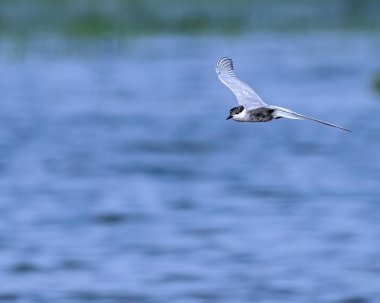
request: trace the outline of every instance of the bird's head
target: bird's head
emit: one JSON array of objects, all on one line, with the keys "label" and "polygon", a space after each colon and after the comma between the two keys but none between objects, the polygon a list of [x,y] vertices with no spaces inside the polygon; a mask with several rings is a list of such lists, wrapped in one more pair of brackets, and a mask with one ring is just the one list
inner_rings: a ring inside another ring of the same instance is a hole
[{"label": "bird's head", "polygon": [[244,110],[244,107],[243,106],[239,106],[237,107],[233,107],[230,111],[229,115],[226,119],[226,120],[230,119],[239,114]]}]

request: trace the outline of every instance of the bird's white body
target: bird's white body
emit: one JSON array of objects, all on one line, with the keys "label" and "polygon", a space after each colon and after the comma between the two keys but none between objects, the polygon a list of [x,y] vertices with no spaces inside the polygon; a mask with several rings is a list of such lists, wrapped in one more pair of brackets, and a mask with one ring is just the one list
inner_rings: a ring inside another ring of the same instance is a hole
[{"label": "bird's white body", "polygon": [[225,57],[218,60],[216,67],[216,72],[221,82],[227,86],[235,95],[240,106],[232,108],[227,119],[233,118],[232,119],[239,122],[267,122],[275,119],[284,118],[302,120],[306,119],[314,121],[333,127],[348,131],[349,130],[340,126],[333,124],[297,113],[288,109],[276,106],[271,106],[265,103],[249,85],[241,81],[237,76],[234,71],[232,59]]}]

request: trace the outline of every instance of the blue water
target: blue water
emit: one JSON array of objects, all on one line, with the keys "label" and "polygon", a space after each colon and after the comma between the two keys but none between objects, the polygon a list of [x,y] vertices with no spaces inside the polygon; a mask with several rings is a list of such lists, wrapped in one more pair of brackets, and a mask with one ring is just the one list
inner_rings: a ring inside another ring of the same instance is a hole
[{"label": "blue water", "polygon": [[[380,302],[380,98],[371,88],[371,79],[379,66],[380,38],[374,35],[337,34],[257,35],[234,38],[180,37],[156,37],[117,42],[68,42],[57,40],[48,43],[32,42],[20,49],[8,41],[1,41],[0,65],[0,302],[265,302]],[[230,108],[236,105],[235,96],[217,80],[214,70],[215,59],[222,56],[231,56],[240,77],[254,86],[267,103],[282,106],[344,126],[354,131],[349,133],[307,121],[277,120],[269,123],[245,124],[225,120]]]}]

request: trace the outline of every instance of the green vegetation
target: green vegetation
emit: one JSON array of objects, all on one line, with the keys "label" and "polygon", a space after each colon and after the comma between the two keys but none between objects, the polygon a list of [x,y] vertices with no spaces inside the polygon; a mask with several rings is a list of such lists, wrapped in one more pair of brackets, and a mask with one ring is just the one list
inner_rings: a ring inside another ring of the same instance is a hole
[{"label": "green vegetation", "polygon": [[376,73],[378,74],[375,74],[373,82],[373,86],[374,90],[378,93],[380,93],[380,71],[378,72]]},{"label": "green vegetation", "polygon": [[173,0],[21,0],[0,0],[0,35],[24,37],[39,34],[60,34],[80,37],[133,35],[163,33],[185,33],[189,34],[210,33],[222,34],[241,33],[256,31],[277,31],[334,30],[363,30],[378,31],[380,27],[380,1],[374,0],[290,0],[286,1],[278,0],[218,0],[187,0],[181,1]]}]

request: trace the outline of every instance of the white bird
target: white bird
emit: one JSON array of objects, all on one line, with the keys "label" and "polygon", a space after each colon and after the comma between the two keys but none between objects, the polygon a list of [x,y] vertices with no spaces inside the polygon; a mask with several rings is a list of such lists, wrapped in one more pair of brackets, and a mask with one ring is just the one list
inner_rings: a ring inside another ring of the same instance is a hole
[{"label": "white bird", "polygon": [[233,120],[241,122],[267,122],[274,119],[285,118],[302,120],[307,119],[318,122],[322,124],[341,129],[347,131],[351,131],[346,128],[300,114],[285,108],[267,105],[255,92],[250,86],[239,79],[235,73],[232,59],[224,57],[217,61],[216,68],[216,72],[221,82],[227,86],[235,95],[240,106],[232,108],[228,117],[227,120],[232,118]]}]

